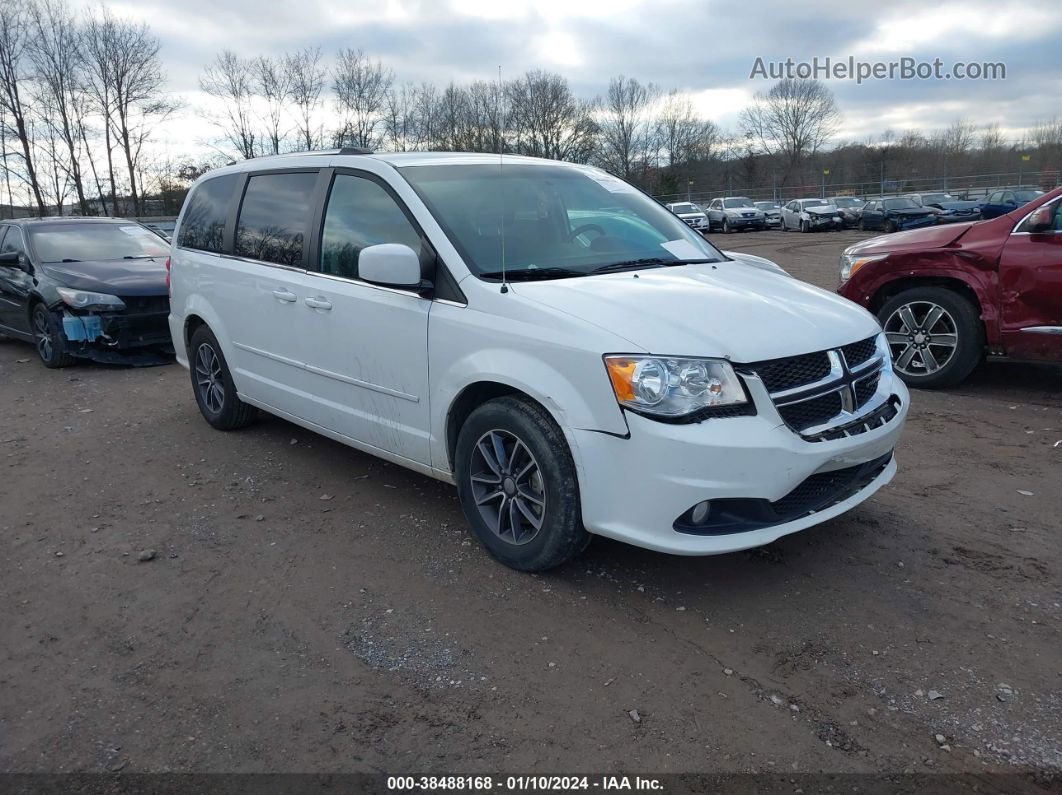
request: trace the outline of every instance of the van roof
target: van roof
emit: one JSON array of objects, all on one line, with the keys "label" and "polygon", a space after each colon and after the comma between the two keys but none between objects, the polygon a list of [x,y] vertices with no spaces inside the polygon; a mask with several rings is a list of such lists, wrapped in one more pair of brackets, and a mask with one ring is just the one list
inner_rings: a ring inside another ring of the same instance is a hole
[{"label": "van roof", "polygon": [[[333,149],[292,153],[259,157],[232,163],[214,173],[235,172],[296,166],[300,160],[327,158],[331,164],[341,160],[349,160],[352,165],[366,158],[382,161],[397,167],[420,165],[461,164],[498,164],[500,155],[489,153],[442,152],[389,152],[371,153],[350,149]],[[505,164],[550,165],[563,165],[575,168],[586,168],[578,164],[512,154],[504,154]]]}]

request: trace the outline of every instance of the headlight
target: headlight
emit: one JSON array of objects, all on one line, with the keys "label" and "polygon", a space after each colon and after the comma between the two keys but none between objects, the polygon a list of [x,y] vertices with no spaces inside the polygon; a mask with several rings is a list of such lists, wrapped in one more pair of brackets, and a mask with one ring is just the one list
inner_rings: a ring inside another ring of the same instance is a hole
[{"label": "headlight", "polygon": [[65,304],[76,309],[89,311],[93,310],[120,311],[125,309],[125,304],[121,299],[114,295],[63,287],[58,287],[57,291]]},{"label": "headlight", "polygon": [[680,417],[704,408],[745,404],[747,400],[744,390],[730,364],[724,360],[642,356],[613,355],[605,357],[605,362],[617,400],[621,405],[647,415],[665,417]]},{"label": "headlight", "polygon": [[846,252],[840,256],[840,279],[842,282],[846,281],[858,270],[868,263],[880,260],[886,258],[888,253],[862,256],[858,254],[850,254]]}]

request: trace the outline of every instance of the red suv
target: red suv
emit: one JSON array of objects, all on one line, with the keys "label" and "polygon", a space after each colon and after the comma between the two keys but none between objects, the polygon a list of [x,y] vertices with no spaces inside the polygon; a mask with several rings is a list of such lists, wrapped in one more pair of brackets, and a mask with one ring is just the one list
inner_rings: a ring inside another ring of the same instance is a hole
[{"label": "red suv", "polygon": [[841,283],[837,292],[874,312],[884,327],[898,374],[911,386],[929,388],[948,386],[962,381],[988,353],[1022,359],[1062,361],[1062,188],[1057,189],[999,218],[973,223],[936,226],[864,240],[846,249],[841,257]]}]

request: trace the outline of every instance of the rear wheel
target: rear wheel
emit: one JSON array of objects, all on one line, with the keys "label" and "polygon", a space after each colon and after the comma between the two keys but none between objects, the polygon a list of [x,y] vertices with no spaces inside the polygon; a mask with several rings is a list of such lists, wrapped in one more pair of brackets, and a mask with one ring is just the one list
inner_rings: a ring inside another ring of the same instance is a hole
[{"label": "rear wheel", "polygon": [[38,303],[34,308],[32,314],[32,327],[36,348],[41,361],[47,368],[56,369],[72,365],[76,359],[66,351],[66,341],[61,328],[52,313],[48,311],[44,304]]},{"label": "rear wheel", "polygon": [[526,398],[504,397],[489,401],[473,411],[462,427],[457,442],[455,461],[457,484],[463,511],[479,540],[496,559],[517,570],[540,571],[562,564],[579,553],[590,539],[582,524],[579,492],[575,468],[564,435],[542,407]]},{"label": "rear wheel", "polygon": [[251,424],[257,418],[257,408],[240,400],[237,393],[218,341],[206,325],[200,327],[193,333],[189,349],[190,371],[193,390],[201,412],[209,424],[220,430],[235,430]]},{"label": "rear wheel", "polygon": [[976,308],[962,296],[947,288],[926,286],[909,289],[890,299],[878,312],[893,358],[895,371],[910,386],[922,388],[940,388],[954,385],[965,379],[984,357],[984,328]]}]

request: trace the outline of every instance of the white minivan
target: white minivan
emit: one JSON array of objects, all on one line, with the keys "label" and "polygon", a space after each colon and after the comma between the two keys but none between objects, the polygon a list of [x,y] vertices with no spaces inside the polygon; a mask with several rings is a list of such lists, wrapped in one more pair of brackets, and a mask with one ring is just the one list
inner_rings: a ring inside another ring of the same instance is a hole
[{"label": "white minivan", "polygon": [[464,512],[477,536],[495,557],[518,570],[543,570],[575,556],[595,533],[663,552],[692,555],[721,553],[755,547],[837,516],[864,501],[895,475],[894,453],[908,409],[908,393],[891,368],[888,346],[873,315],[844,299],[796,280],[761,258],[722,253],[662,206],[623,181],[593,167],[515,156],[445,153],[374,154],[345,149],[249,160],[208,173],[193,186],[178,221],[170,258],[171,331],[179,362],[190,369],[194,394],[205,420],[222,431],[247,426],[259,409],[457,487]]}]

